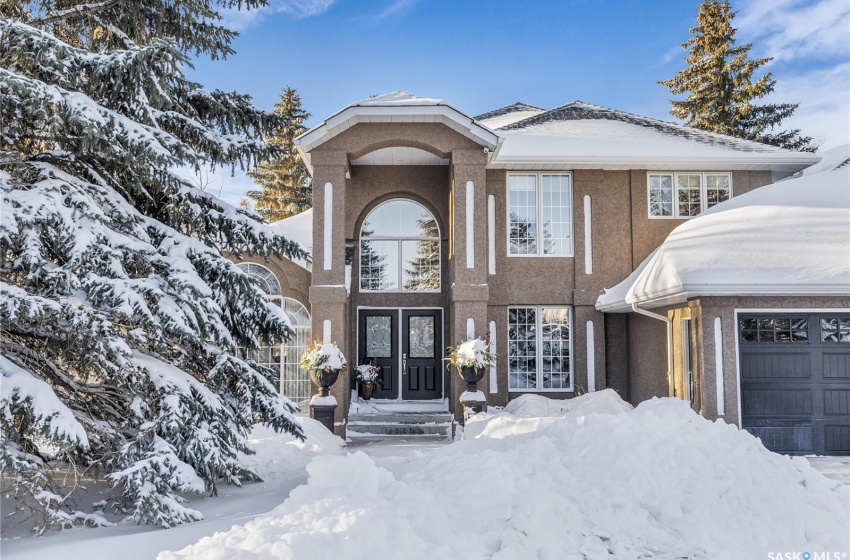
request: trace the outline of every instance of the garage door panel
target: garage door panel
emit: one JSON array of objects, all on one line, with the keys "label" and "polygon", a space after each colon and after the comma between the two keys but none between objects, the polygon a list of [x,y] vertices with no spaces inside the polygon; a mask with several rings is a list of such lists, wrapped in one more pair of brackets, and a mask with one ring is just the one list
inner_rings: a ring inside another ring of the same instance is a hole
[{"label": "garage door panel", "polygon": [[850,354],[837,354],[827,353],[822,356],[823,372],[823,377],[831,379],[850,379]]},{"label": "garage door panel", "polygon": [[850,388],[846,389],[827,389],[823,391],[824,407],[824,413],[828,415],[850,415]]},{"label": "garage door panel", "polygon": [[812,426],[772,426],[768,427],[750,426],[744,428],[750,433],[761,440],[765,447],[773,451],[783,453],[812,453],[813,449],[813,431]]},{"label": "garage door panel", "polygon": [[850,455],[850,313],[789,312],[785,314],[740,314],[738,327],[740,376],[741,420],[743,428],[761,439],[767,448],[781,453]]},{"label": "garage door panel", "polygon": [[824,427],[825,437],[825,454],[844,455],[850,454],[850,425],[844,425],[838,426],[828,425]]},{"label": "garage door panel", "polygon": [[749,353],[742,356],[741,371],[741,379],[790,378],[811,378],[811,361],[808,353]]},{"label": "garage door panel", "polygon": [[751,418],[762,417],[783,417],[792,416],[809,417],[812,413],[812,395],[810,389],[806,388],[765,388],[759,389],[751,388],[745,391],[742,403],[742,413]]}]

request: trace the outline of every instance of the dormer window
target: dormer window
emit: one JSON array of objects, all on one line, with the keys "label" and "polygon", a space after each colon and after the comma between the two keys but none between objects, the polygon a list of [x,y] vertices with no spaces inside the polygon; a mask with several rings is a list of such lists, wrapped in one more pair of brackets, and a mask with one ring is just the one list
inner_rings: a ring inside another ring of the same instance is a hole
[{"label": "dormer window", "polygon": [[410,200],[396,199],[379,205],[364,220],[360,234],[360,291],[404,292],[440,291],[440,234],[438,225],[433,215],[421,205]]}]

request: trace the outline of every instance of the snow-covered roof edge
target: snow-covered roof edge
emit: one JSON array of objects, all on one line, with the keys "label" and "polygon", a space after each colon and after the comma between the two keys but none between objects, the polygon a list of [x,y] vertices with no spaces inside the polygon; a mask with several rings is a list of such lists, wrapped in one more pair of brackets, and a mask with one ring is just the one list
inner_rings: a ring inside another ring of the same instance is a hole
[{"label": "snow-covered roof edge", "polygon": [[[812,181],[818,181],[820,176],[827,180],[836,180],[835,173],[840,172],[842,176],[837,178],[840,183],[850,186],[850,181],[845,176],[850,176],[850,145],[845,145],[826,152],[822,162],[804,171],[800,176],[775,183],[735,197],[688,221],[674,229],[665,241],[656,249],[624,280],[598,297],[595,308],[603,312],[630,312],[634,304],[644,308],[653,308],[684,303],[691,298],[701,296],[736,296],[740,295],[757,296],[850,296],[850,252],[848,256],[846,272],[843,279],[821,282],[791,278],[781,281],[766,282],[759,278],[755,270],[745,281],[704,281],[682,281],[682,271],[677,271],[675,284],[656,289],[645,289],[663,282],[658,281],[658,274],[664,267],[665,245],[681,228],[692,228],[706,218],[714,218],[717,214],[752,207],[765,206],[762,195],[770,195],[770,187],[780,186],[786,191],[796,191],[798,197],[806,197],[811,188]],[[685,276],[693,276],[700,271],[690,268],[683,272]],[[850,211],[846,200],[841,207],[828,210]],[[810,229],[827,227],[819,220]],[[757,204],[748,204],[749,198],[756,198]],[[716,263],[704,263],[705,268],[711,268]],[[846,234],[850,234],[850,219],[848,221]],[[642,292],[634,293],[640,283]],[[826,242],[841,243],[840,239]]]},{"label": "snow-covered roof edge", "polygon": [[397,91],[361,100],[351,104],[329,117],[321,124],[299,135],[295,141],[299,153],[311,172],[310,153],[313,149],[346,130],[358,122],[387,123],[439,122],[448,126],[459,133],[492,150],[496,148],[500,140],[498,135],[487,127],[482,125],[444,100],[433,98],[427,98],[401,91]]}]

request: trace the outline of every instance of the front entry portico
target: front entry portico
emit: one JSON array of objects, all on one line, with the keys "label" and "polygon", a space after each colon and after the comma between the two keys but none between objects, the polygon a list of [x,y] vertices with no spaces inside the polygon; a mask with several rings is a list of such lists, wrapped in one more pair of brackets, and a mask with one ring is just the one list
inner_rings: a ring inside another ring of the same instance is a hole
[{"label": "front entry portico", "polygon": [[367,363],[377,365],[381,371],[381,388],[373,393],[373,398],[412,401],[443,399],[443,313],[441,308],[360,308],[358,312],[357,353],[357,364]]}]

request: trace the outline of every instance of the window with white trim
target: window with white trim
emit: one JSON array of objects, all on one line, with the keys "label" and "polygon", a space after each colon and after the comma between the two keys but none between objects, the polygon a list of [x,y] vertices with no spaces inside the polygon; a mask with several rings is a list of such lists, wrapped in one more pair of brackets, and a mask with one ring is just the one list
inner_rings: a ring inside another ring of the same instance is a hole
[{"label": "window with white trim", "polygon": [[440,232],[436,219],[425,207],[413,201],[404,199],[395,199],[381,204],[371,211],[363,223],[360,234],[360,291],[410,292],[439,291],[441,284]]},{"label": "window with white trim", "polygon": [[526,173],[528,174],[508,174],[508,254],[514,256],[573,256],[572,213],[572,195],[571,174]]},{"label": "window with white trim", "polygon": [[571,354],[571,311],[569,307],[539,306],[511,306],[508,311],[508,374],[510,391],[569,391],[573,390]]},{"label": "window with white trim", "polygon": [[732,195],[731,173],[690,173],[650,172],[647,179],[648,199],[648,214],[650,218],[689,218],[695,216],[719,203],[729,199]]}]

